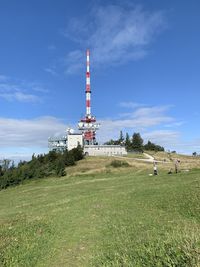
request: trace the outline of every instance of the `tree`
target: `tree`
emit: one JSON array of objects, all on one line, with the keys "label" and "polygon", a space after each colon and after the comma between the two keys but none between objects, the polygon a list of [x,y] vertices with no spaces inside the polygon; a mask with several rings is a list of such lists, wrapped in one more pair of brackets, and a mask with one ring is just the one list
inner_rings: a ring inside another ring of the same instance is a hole
[{"label": "tree", "polygon": [[4,174],[2,166],[0,164],[0,176],[2,176]]},{"label": "tree", "polygon": [[3,171],[7,171],[9,169],[10,165],[10,163],[11,165],[13,161],[10,159],[3,159],[2,161],[1,159],[1,164]]},{"label": "tree", "polygon": [[164,151],[164,148],[151,142],[152,141],[148,141],[147,144],[144,145],[144,149],[147,150],[154,151],[158,152],[156,151]]},{"label": "tree", "polygon": [[124,138],[122,130],[121,129],[119,139],[118,140],[120,145],[123,144],[124,140]]},{"label": "tree", "polygon": [[83,159],[83,150],[81,146],[79,146],[69,151],[64,151],[63,153],[59,152],[52,151],[45,155],[46,154],[37,155],[36,157],[33,153],[32,159],[28,162],[20,162],[16,168],[11,160],[4,160],[0,161],[0,189],[7,188],[8,186],[15,185],[19,184],[23,182],[23,180],[32,179],[42,178],[52,176],[63,176],[66,174],[65,169],[67,166],[71,166],[75,164],[79,160]]},{"label": "tree", "polygon": [[140,135],[140,133],[134,133],[132,137],[132,139],[131,146],[132,150],[139,152],[143,152],[143,140]]},{"label": "tree", "polygon": [[104,143],[104,145],[117,145],[117,141],[116,140],[110,139],[110,140]]},{"label": "tree", "polygon": [[69,155],[70,153],[73,157],[75,161],[79,161],[79,160],[83,159],[84,155],[83,153],[83,149],[79,144],[77,147],[72,149],[72,150],[69,151]]},{"label": "tree", "polygon": [[56,175],[60,177],[66,175],[65,169],[65,165],[63,159],[61,158],[56,160],[56,165],[55,163],[56,167]]},{"label": "tree", "polygon": [[50,151],[46,156],[47,157],[47,161],[52,162],[54,162],[58,157],[58,153],[54,151]]},{"label": "tree", "polygon": [[197,152],[193,152],[192,154],[193,156],[197,156]]},{"label": "tree", "polygon": [[131,149],[131,143],[130,138],[128,133],[126,133],[125,143],[125,147],[127,151],[130,151]]}]

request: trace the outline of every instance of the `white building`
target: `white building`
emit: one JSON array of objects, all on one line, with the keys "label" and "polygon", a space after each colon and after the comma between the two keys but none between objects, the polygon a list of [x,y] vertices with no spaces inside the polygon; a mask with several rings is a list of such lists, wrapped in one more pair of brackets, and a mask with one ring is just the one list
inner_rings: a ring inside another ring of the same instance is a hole
[{"label": "white building", "polygon": [[127,151],[126,151],[125,147],[123,147],[119,145],[85,145],[84,148],[84,152],[86,155],[93,156],[104,156],[121,155],[127,155]]},{"label": "white building", "polygon": [[68,141],[67,139],[68,147],[67,145],[68,150],[70,150],[77,147],[79,144],[82,148],[83,144],[83,138],[82,134],[77,134],[77,133],[75,134],[68,134]]},{"label": "white building", "polygon": [[59,152],[58,151],[62,152],[66,149],[70,150],[77,147],[79,145],[84,148],[84,153],[85,155],[94,156],[103,156],[122,155],[126,155],[127,153],[125,147],[118,145],[84,145],[83,137],[82,133],[68,133],[66,136],[49,138],[49,149],[52,150]]}]

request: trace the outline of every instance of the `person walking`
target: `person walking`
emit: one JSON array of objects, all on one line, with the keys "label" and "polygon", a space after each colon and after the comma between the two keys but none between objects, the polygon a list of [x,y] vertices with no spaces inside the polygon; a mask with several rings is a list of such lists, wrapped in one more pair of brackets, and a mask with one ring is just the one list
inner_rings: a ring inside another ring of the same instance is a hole
[{"label": "person walking", "polygon": [[156,167],[156,162],[154,160],[154,168],[153,166],[154,171],[154,175],[158,175],[157,166]]},{"label": "person walking", "polygon": [[175,173],[178,173],[178,166],[179,160],[176,159],[175,162]]}]

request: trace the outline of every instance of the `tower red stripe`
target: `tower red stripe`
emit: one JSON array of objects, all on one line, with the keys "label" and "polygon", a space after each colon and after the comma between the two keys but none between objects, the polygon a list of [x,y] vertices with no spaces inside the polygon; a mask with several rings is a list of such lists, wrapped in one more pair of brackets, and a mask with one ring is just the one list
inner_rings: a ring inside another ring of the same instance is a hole
[{"label": "tower red stripe", "polygon": [[90,107],[90,100],[86,100],[86,107]]},{"label": "tower red stripe", "polygon": [[90,92],[90,84],[86,84],[86,91],[89,92]]}]

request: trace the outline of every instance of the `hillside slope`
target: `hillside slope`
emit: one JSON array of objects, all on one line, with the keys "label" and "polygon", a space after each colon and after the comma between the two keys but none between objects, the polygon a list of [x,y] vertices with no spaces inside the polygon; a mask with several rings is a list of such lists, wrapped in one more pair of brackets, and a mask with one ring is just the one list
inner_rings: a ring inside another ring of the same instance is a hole
[{"label": "hillside slope", "polygon": [[193,170],[176,174],[168,175],[165,168],[160,168],[159,176],[148,176],[153,166],[140,162],[130,161],[131,167],[113,168],[109,165],[113,158],[88,158],[79,162],[77,166],[68,168],[66,176],[59,178],[38,179],[0,192],[0,265],[5,266],[91,266],[193,266],[199,266],[200,262],[200,174],[200,170]]}]

